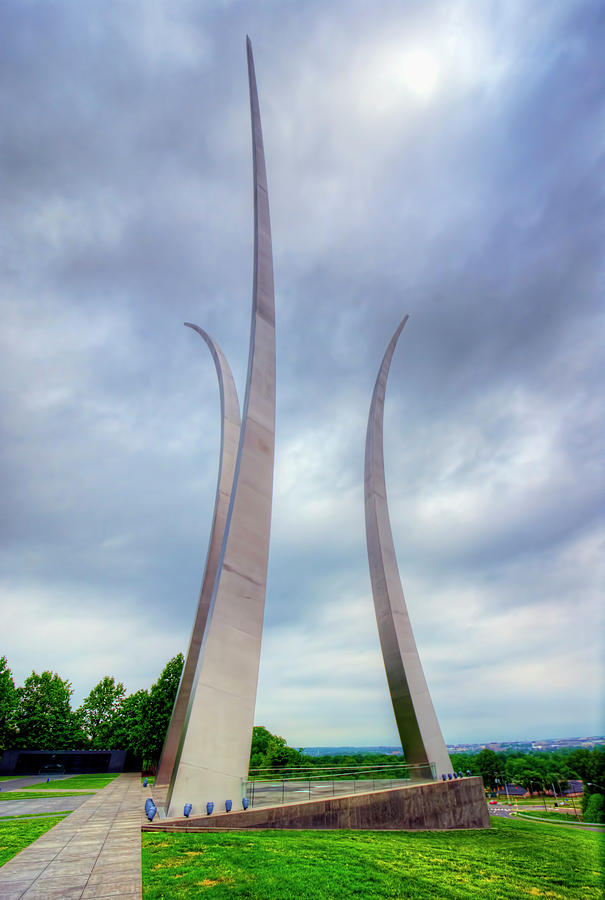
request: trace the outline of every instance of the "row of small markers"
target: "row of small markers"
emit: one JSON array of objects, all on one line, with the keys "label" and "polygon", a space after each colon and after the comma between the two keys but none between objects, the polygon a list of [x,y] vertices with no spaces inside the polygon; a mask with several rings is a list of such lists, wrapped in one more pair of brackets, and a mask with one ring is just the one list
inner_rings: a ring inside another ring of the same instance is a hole
[{"label": "row of small markers", "polygon": [[[147,798],[145,805],[145,812],[149,821],[151,822],[157,813],[157,808],[154,803],[152,798]],[[184,807],[184,816],[188,818],[192,810],[192,803],[186,803]],[[214,809],[214,802],[210,801],[206,804],[206,809],[207,815],[211,815]],[[232,809],[232,800],[225,800],[225,810],[228,814]],[[245,796],[242,800],[242,807],[245,811],[249,806],[249,800]]]}]

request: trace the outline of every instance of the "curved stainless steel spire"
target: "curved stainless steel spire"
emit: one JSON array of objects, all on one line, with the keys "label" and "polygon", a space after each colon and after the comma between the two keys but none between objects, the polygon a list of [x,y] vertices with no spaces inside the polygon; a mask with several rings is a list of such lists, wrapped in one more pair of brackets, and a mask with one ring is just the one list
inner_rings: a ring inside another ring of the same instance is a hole
[{"label": "curved stainless steel spire", "polygon": [[232,489],[241,425],[238,396],[230,367],[221,349],[205,330],[191,323],[184,324],[197,332],[207,344],[215,365],[219,385],[221,418],[221,436],[218,479],[212,527],[202,585],[188,651],[172,715],[155,780],[157,786],[169,785],[173,772],[178,746],[185,721],[189,701],[217,573]]},{"label": "curved stainless steel spire", "polygon": [[396,330],[386,350],[377,378],[370,407],[365,454],[365,509],[368,558],[378,628],[391,698],[406,762],[426,767],[426,774],[430,777],[429,765],[434,762],[437,775],[452,772],[449,756],[434,709],[420,661],[406,606],[395,553],[387,504],[383,449],[383,413],[387,378],[395,346],[409,317],[405,316]]},{"label": "curved stainless steel spire", "polygon": [[183,803],[193,803],[193,813],[204,811],[207,801],[215,802],[217,811],[227,799],[239,802],[247,777],[258,677],[268,561],[273,479],[275,410],[275,328],[272,253],[267,184],[258,97],[251,44],[247,38],[247,51],[252,129],[254,198],[254,272],[251,332],[247,380],[238,453],[220,560],[198,663],[167,799],[168,815],[182,815]]}]

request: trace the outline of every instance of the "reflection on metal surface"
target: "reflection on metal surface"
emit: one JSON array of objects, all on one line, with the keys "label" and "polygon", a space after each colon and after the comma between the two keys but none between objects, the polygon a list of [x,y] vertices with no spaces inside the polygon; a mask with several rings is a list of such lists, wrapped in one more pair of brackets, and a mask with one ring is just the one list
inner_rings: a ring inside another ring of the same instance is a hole
[{"label": "reflection on metal surface", "polygon": [[184,323],[190,328],[196,331],[207,344],[215,365],[219,385],[221,417],[221,438],[218,479],[213,521],[203,580],[189,647],[169,727],[167,733],[155,781],[156,786],[169,785],[173,773],[178,746],[184,724],[213,590],[216,578],[231,495],[240,433],[240,412],[237,393],[231,370],[221,349],[203,329],[190,323]]},{"label": "reflection on metal surface", "polygon": [[254,204],[254,274],[251,333],[247,381],[236,467],[220,558],[198,662],[167,797],[168,815],[179,815],[185,802],[192,802],[194,815],[204,809],[207,802],[224,803],[225,798],[242,797],[248,768],[258,677],[267,574],[273,482],[275,408],[275,335],[273,273],[269,210],[261,123],[251,45],[247,39],[253,154]]},{"label": "reflection on metal surface", "polygon": [[408,318],[406,315],[396,330],[386,350],[377,378],[370,407],[365,454],[365,509],[368,558],[377,622],[387,678],[397,725],[406,762],[427,767],[434,763],[437,775],[452,772],[449,756],[434,709],[420,661],[407,610],[397,564],[387,505],[383,449],[383,418],[386,383],[393,353],[400,334]]}]

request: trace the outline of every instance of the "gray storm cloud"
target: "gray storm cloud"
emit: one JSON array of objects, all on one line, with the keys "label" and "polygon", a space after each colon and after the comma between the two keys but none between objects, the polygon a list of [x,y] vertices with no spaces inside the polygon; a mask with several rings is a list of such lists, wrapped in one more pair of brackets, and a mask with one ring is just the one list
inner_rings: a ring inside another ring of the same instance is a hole
[{"label": "gray storm cloud", "polygon": [[185,648],[202,573],[215,486],[219,433],[218,400],[212,367],[181,322],[194,320],[216,336],[243,386],[249,330],[252,249],[251,160],[243,35],[254,43],[266,148],[275,256],[278,353],[276,476],[266,624],[257,718],[296,744],[396,742],[373,617],[363,531],[363,453],[366,418],[376,370],[393,328],[406,311],[411,319],[393,361],[386,401],[385,448],[391,515],[403,582],[427,675],[447,741],[599,732],[601,654],[598,587],[602,569],[602,364],[603,204],[602,17],[597,3],[498,4],[374,4],[264,4],[29,4],[8,0],[0,10],[3,138],[0,171],[6,230],[2,248],[1,417],[3,639],[1,648],[19,681],[33,669],[53,668],[72,681],[79,699],[107,672],[134,689],[150,684],[168,657]]}]

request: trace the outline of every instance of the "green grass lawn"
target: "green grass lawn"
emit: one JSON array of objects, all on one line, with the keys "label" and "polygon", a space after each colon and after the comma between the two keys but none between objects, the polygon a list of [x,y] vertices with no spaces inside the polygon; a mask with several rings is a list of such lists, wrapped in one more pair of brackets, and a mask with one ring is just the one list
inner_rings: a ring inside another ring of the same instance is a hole
[{"label": "green grass lawn", "polygon": [[520,815],[536,818],[546,819],[565,822],[568,821],[572,823],[576,821],[581,821],[581,817],[577,817],[572,813],[558,812],[555,810],[547,810],[546,812],[543,810],[520,810]]},{"label": "green grass lawn", "polygon": [[[532,798],[522,798],[517,800],[511,799],[509,803],[505,798],[499,800],[500,805],[512,808],[517,805],[520,806],[540,806],[544,809],[544,797],[536,796]],[[554,802],[552,797],[546,797],[546,805],[549,810],[554,808]],[[573,805],[571,801],[566,801],[564,806],[560,803],[558,808],[573,808]],[[581,808],[581,797],[573,798],[577,808]]]},{"label": "green grass lawn", "polygon": [[34,784],[23,789],[37,791],[41,790],[76,789],[92,789],[97,790],[105,787],[118,777],[118,774],[84,774],[62,779],[51,779],[48,783],[44,782]]},{"label": "green grass lawn", "polygon": [[42,813],[28,813],[5,816],[0,815],[0,821],[5,821],[9,819],[20,819],[45,818],[60,816],[65,816],[71,814],[72,810],[55,810],[57,811]]},{"label": "green grass lawn", "polygon": [[11,816],[0,816],[0,822],[4,822],[8,819],[48,819],[59,816],[70,816],[74,809],[57,809],[51,813],[22,813],[21,815]]},{"label": "green grass lawn", "polygon": [[391,898],[415,900],[467,900],[474,897],[483,900],[517,900],[524,897],[547,897],[551,900],[595,900],[602,897],[603,872],[601,835],[554,827],[521,820],[494,819],[490,830],[443,832],[270,831],[193,834],[146,833],[142,834],[143,900],[154,900],[203,896],[273,900],[335,900],[339,898]]},{"label": "green grass lawn", "polygon": [[0,793],[0,802],[5,801],[21,800],[46,799],[56,797],[79,796],[84,796],[93,795],[95,791],[64,791],[60,792],[52,791],[46,791],[42,792],[38,791],[21,790],[21,791],[4,792]]},{"label": "green grass lawn", "polygon": [[[65,817],[62,815],[55,815],[54,817],[36,820],[4,821],[0,821],[0,867],[25,847],[34,841]],[[3,879],[0,871],[0,881]]]}]

